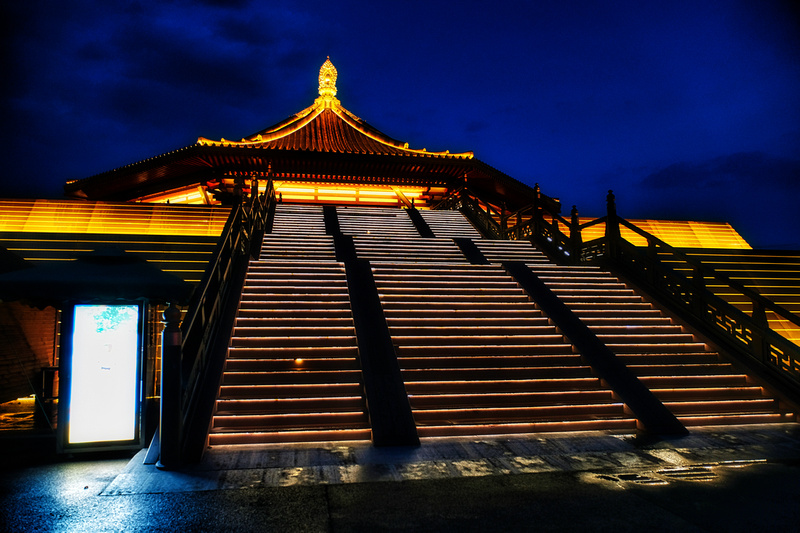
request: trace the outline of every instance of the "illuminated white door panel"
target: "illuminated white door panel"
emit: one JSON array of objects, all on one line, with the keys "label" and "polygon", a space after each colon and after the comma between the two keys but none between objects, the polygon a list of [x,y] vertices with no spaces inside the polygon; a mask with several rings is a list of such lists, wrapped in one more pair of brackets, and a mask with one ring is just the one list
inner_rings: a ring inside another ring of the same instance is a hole
[{"label": "illuminated white door panel", "polygon": [[68,444],[74,444],[94,442],[127,441],[136,439],[138,409],[139,305],[75,305],[74,312],[70,393]]}]

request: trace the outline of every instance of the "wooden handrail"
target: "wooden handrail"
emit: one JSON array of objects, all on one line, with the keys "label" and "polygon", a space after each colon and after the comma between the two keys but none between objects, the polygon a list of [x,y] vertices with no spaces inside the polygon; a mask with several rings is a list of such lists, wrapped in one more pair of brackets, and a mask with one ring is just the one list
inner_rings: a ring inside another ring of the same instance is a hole
[{"label": "wooden handrail", "polygon": [[[448,209],[465,211],[467,215],[479,228],[486,237],[496,239],[502,238],[500,226],[492,215],[490,204],[481,200],[478,196],[471,193],[467,187],[462,186],[431,208],[437,210]],[[481,202],[486,206],[486,210],[481,206]]]},{"label": "wooden handrail", "polygon": [[446,210],[453,209],[453,205],[457,203],[460,200],[462,193],[467,187],[463,186],[452,192],[433,206],[430,208],[433,210]]},{"label": "wooden handrail", "polygon": [[750,299],[753,303],[773,312],[800,327],[800,317],[768,299],[749,288],[684,253],[683,251],[673,247],[664,241],[643,230],[626,220],[619,219],[620,224],[647,239],[649,246],[655,245],[671,254],[678,257],[694,268],[699,275],[695,275],[695,281],[699,281],[700,276],[709,277],[721,282]]},{"label": "wooden handrail", "polygon": [[598,224],[605,223],[606,223],[608,217],[604,216],[584,223],[579,226],[581,230]]},{"label": "wooden handrail", "polygon": [[[230,331],[222,331],[226,322],[223,315],[229,311],[229,302],[235,297],[234,292],[240,289],[238,282],[243,276],[251,257],[257,257],[260,251],[260,242],[270,210],[275,203],[275,194],[273,184],[269,179],[265,194],[251,196],[233,207],[209,265],[200,284],[196,289],[182,324],[180,410],[182,417],[182,427],[188,427],[196,415],[204,394],[203,387],[209,369],[219,356],[214,342],[223,336],[229,335]],[[182,447],[186,447],[194,435],[184,433]]]},{"label": "wooden handrail", "polygon": [[[800,396],[800,348],[770,328],[760,303],[753,306],[754,314],[750,316],[713,293],[706,287],[676,271],[653,255],[620,238],[613,256],[607,258],[612,265],[660,301],[674,309],[720,344],[754,362],[781,381],[786,392],[796,397]],[[774,309],[779,306],[772,304],[769,308]]]}]

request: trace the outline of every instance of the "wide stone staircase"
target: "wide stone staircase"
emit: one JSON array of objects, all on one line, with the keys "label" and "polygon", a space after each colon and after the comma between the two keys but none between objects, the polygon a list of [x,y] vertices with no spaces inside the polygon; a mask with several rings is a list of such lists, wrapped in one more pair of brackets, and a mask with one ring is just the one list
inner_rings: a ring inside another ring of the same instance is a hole
[{"label": "wide stone staircase", "polygon": [[523,433],[564,430],[613,429],[635,429],[635,421],[579,355],[509,275],[499,265],[477,265],[450,263],[381,263],[374,263],[376,281],[399,360],[418,432],[421,437]]},{"label": "wide stone staircase", "polygon": [[221,384],[209,440],[209,445],[370,439],[371,428],[353,316],[351,287],[334,234],[350,238],[358,261],[369,261],[376,290],[391,339],[400,372],[419,438],[587,430],[634,431],[638,419],[505,267],[509,262],[522,263],[544,282],[686,426],[796,421],[797,417],[745,374],[615,277],[595,267],[563,267],[554,264],[528,242],[483,240],[460,213],[453,211],[410,211],[384,208],[337,207],[333,218],[320,206],[278,204],[271,233],[265,234],[261,257],[250,264]]},{"label": "wide stone staircase", "polygon": [[260,259],[250,263],[222,380],[209,440],[210,445],[331,440],[367,440],[371,435],[362,388],[360,369],[344,268],[336,259],[332,237],[326,235],[321,213],[317,208],[283,205],[276,211],[272,233],[265,235]]}]

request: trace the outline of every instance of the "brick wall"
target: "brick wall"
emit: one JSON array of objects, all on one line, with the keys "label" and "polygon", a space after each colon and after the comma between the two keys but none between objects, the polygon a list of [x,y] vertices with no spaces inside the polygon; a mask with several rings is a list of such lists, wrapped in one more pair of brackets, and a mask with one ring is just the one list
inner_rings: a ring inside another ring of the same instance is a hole
[{"label": "brick wall", "polygon": [[49,307],[43,310],[32,308],[16,302],[2,302],[0,306],[0,402],[4,402],[32,394],[31,383],[38,387],[41,383],[40,369],[53,365],[55,348],[55,333],[57,314],[55,308]]}]

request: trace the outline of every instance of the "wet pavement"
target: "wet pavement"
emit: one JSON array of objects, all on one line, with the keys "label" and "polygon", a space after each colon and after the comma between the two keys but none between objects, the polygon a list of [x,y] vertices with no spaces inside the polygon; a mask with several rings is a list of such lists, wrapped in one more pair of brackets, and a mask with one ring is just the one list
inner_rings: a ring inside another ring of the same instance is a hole
[{"label": "wet pavement", "polygon": [[211,448],[200,464],[164,472],[143,463],[144,451],[133,457],[77,457],[46,464],[6,465],[0,479],[0,531],[561,531],[764,531],[785,532],[800,531],[800,424],[695,430],[690,436],[670,440],[648,441],[625,435],[599,433],[549,434],[516,438],[431,441],[416,448],[374,448],[365,443],[241,449]]}]

